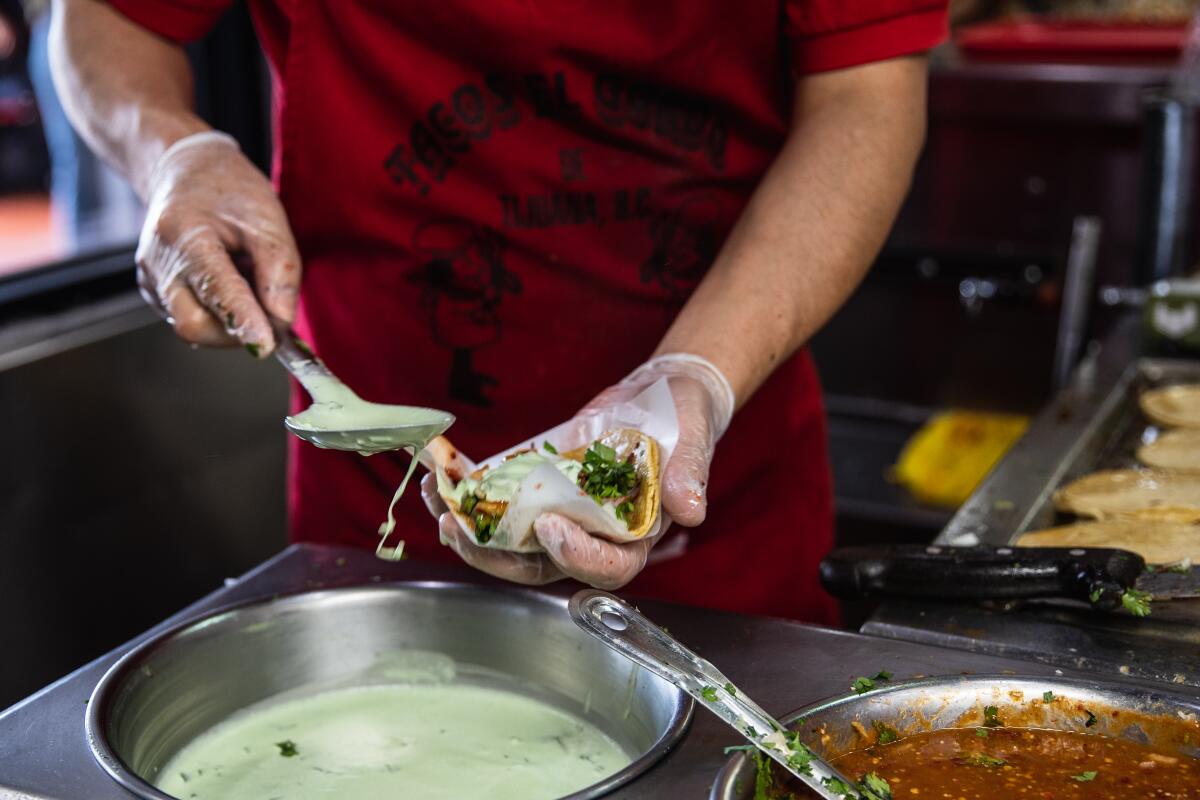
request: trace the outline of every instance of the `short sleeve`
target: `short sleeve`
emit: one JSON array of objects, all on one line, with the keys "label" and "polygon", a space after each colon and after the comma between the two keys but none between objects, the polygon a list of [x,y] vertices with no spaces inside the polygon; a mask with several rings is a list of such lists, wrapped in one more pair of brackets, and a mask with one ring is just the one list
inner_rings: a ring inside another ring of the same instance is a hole
[{"label": "short sleeve", "polygon": [[795,74],[815,73],[848,67],[929,50],[945,39],[947,34],[948,0],[786,0],[786,31],[791,49],[791,67]]},{"label": "short sleeve", "polygon": [[229,7],[233,5],[234,0],[108,0],[111,6],[131,20],[154,33],[181,44],[201,38],[213,27]]}]

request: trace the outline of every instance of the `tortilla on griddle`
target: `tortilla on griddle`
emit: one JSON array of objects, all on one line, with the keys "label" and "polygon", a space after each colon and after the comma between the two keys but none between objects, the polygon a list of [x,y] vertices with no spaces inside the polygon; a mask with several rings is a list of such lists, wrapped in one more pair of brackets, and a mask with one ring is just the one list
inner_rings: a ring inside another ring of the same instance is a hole
[{"label": "tortilla on griddle", "polygon": [[1097,519],[1130,518],[1152,521],[1200,522],[1200,475],[1130,469],[1101,471],[1082,477],[1056,492],[1054,496],[1055,505],[1059,510]]},{"label": "tortilla on griddle", "polygon": [[1139,396],[1139,404],[1144,414],[1156,424],[1168,427],[1196,429],[1200,429],[1200,384],[1180,384],[1146,391]]},{"label": "tortilla on griddle", "polygon": [[1149,564],[1173,564],[1189,560],[1200,564],[1200,525],[1163,522],[1150,522],[1132,519],[1083,522],[1026,533],[1016,539],[1016,545],[1022,547],[1103,547],[1124,549],[1137,553]]},{"label": "tortilla on griddle", "polygon": [[1139,462],[1149,467],[1165,471],[1200,474],[1200,430],[1192,429],[1177,429],[1165,433],[1152,442],[1139,447],[1136,454]]},{"label": "tortilla on griddle", "polygon": [[[470,533],[476,544],[516,552],[539,552],[541,548],[532,531],[533,520],[544,511],[556,511],[574,519],[591,533],[617,543],[629,542],[645,537],[657,520],[660,501],[660,457],[658,441],[640,431],[629,429],[617,429],[605,433],[601,438],[583,447],[551,456],[539,452],[548,461],[566,459],[582,462],[587,451],[598,443],[613,449],[618,461],[631,461],[636,477],[635,490],[628,500],[632,507],[622,521],[612,511],[624,498],[595,500],[576,485],[571,484],[549,463],[539,468],[536,476],[523,480],[510,500],[477,499],[466,511],[453,495],[458,482],[439,471],[439,493],[464,530]],[[481,513],[493,519],[494,529],[482,538],[476,526]],[[522,504],[518,522],[514,522],[508,508],[519,499]],[[478,482],[486,473],[486,467],[474,471],[469,477]]]}]

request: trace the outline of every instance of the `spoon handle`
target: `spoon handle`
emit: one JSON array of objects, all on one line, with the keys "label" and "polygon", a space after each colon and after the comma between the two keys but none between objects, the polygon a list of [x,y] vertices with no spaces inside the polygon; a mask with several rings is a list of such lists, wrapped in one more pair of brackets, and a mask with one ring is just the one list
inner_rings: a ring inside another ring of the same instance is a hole
[{"label": "spoon handle", "polygon": [[312,348],[295,333],[290,326],[277,322],[273,326],[276,343],[274,354],[277,359],[303,386],[315,402],[321,402],[334,384],[342,387],[341,382],[316,355]]},{"label": "spoon handle", "polygon": [[[750,698],[740,691],[713,665],[676,640],[620,598],[600,590],[586,589],[575,594],[569,602],[569,612],[575,623],[613,649],[688,693],[699,703],[734,728],[766,754],[827,800],[843,800],[847,797],[859,797],[855,784],[814,753],[809,765],[812,774],[803,774],[788,763],[789,748],[780,725]],[[826,785],[835,780],[843,783],[852,792],[849,796]]]}]

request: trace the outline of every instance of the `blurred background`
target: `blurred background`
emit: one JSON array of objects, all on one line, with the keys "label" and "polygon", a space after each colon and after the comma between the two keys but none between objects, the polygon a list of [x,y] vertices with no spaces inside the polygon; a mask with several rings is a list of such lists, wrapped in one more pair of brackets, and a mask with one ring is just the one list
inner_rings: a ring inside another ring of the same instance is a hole
[{"label": "blurred background", "polygon": [[[927,147],[898,223],[870,277],[813,345],[827,393],[840,541],[930,541],[1086,353],[1153,281],[1193,271],[1196,232],[1191,211],[1195,190],[1193,65],[1183,54],[1195,0],[955,0],[953,40],[933,55]],[[224,353],[186,353],[136,295],[132,259],[143,209],[127,185],[87,151],[66,123],[47,75],[45,34],[47,1],[0,0],[0,417],[8,421],[0,469],[0,639],[15,656],[0,661],[1,708],[117,644],[273,554],[284,545],[283,371]],[[199,111],[263,167],[270,161],[269,78],[244,7],[239,3],[206,39],[191,48]],[[857,625],[866,609],[847,607],[846,622]]]}]

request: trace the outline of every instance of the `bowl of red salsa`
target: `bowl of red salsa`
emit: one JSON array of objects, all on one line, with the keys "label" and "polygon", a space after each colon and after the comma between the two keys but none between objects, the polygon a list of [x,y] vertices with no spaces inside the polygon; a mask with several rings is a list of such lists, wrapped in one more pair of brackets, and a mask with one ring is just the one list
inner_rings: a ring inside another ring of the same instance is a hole
[{"label": "bowl of red salsa", "polygon": [[[781,720],[808,746],[836,765],[843,774],[871,788],[883,800],[990,800],[1001,797],[1028,800],[1200,800],[1200,697],[1110,682],[980,675],[931,678],[897,683],[877,682],[870,689],[799,710]],[[815,795],[754,752],[735,750],[715,781],[710,800],[804,800]]]}]

